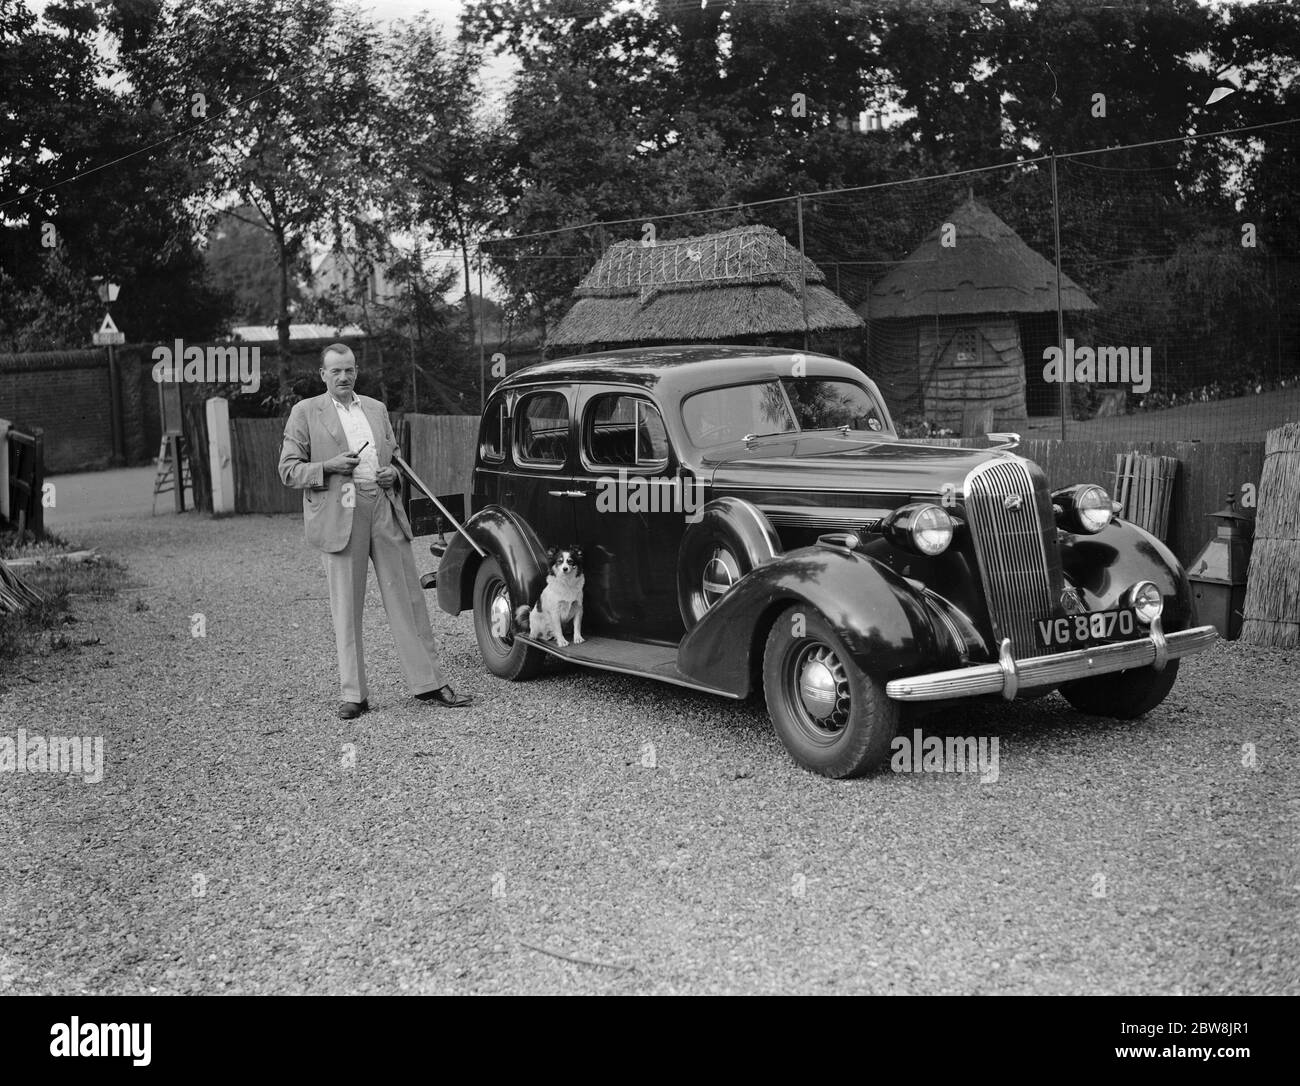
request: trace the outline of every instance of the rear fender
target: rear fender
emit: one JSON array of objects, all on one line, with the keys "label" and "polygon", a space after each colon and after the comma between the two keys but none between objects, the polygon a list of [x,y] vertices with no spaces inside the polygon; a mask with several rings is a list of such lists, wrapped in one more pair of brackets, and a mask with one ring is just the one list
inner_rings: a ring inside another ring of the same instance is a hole
[{"label": "rear fender", "polygon": [[783,609],[794,604],[821,613],[832,626],[859,668],[878,681],[944,666],[957,666],[961,649],[936,631],[934,621],[921,596],[908,582],[875,560],[847,549],[820,545],[786,552],[745,576],[688,631],[678,647],[678,669],[692,679],[744,698],[751,692],[771,625]]},{"label": "rear fender", "polygon": [[[484,508],[465,523],[464,529],[488,555],[498,560],[514,601],[531,603],[539,597],[545,582],[547,562],[545,548],[528,524],[509,510],[493,505]],[[473,586],[482,558],[458,531],[440,561],[437,573],[437,594],[439,608],[454,615],[473,607]]]}]

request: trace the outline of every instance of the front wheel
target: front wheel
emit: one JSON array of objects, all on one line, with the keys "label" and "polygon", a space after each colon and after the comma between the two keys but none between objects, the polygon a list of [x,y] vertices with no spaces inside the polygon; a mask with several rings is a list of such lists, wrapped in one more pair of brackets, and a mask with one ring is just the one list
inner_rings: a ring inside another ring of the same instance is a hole
[{"label": "front wheel", "polygon": [[1059,691],[1075,709],[1087,714],[1127,720],[1139,717],[1159,705],[1171,690],[1176,680],[1180,660],[1169,660],[1162,671],[1156,671],[1150,666],[1064,683]]},{"label": "front wheel", "polygon": [[542,670],[546,653],[516,640],[513,629],[513,607],[509,589],[497,558],[487,558],[481,563],[475,579],[473,598],[474,625],[480,653],[488,670],[499,677],[514,681],[531,678]]},{"label": "front wheel", "polygon": [[899,721],[899,706],[885,695],[883,686],[858,668],[828,621],[819,613],[795,605],[780,615],[768,635],[763,661],[763,683],[767,707],[777,733],[792,757],[806,768],[834,779],[861,776],[886,761]]}]

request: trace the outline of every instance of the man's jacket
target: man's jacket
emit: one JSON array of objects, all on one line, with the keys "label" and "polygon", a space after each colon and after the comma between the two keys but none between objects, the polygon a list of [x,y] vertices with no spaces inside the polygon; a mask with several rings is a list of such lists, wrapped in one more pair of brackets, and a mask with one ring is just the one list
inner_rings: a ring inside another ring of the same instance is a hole
[{"label": "man's jacket", "polygon": [[[351,475],[323,472],[323,462],[349,450],[346,436],[329,392],[294,404],[286,424],[279,466],[280,479],[287,486],[303,490],[303,514],[306,541],[323,552],[339,552],[349,543],[356,490]],[[396,447],[396,440],[386,408],[382,402],[366,396],[357,396],[374,435],[379,468],[388,467]],[[401,473],[392,489],[383,490],[394,511],[395,520],[408,540],[412,535],[411,526],[402,508],[399,492]]]}]

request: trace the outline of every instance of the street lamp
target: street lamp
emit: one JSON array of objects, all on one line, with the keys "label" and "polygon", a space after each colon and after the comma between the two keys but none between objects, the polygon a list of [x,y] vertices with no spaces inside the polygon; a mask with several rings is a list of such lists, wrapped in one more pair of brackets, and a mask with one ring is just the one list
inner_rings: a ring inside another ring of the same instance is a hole
[{"label": "street lamp", "polygon": [[[114,350],[114,338],[121,340],[120,335],[114,330],[111,337],[105,335],[102,340],[99,333],[94,337],[96,343],[106,342],[108,350],[108,357],[110,388],[110,406],[114,451],[113,462],[119,465],[125,463],[123,410],[121,395],[121,382]],[[97,284],[97,295],[106,307],[117,299],[119,292],[119,285],[97,276],[94,280]],[[105,326],[109,329],[113,328],[110,316],[105,316]]]}]

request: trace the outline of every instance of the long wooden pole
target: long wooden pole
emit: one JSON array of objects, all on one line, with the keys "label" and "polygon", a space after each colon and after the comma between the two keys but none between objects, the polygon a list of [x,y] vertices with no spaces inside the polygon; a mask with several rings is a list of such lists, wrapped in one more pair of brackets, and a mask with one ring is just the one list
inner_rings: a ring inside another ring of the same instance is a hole
[{"label": "long wooden pole", "polygon": [[485,409],[486,399],[485,385],[486,381],[485,340],[486,334],[484,312],[483,281],[483,256],[481,246],[477,252],[478,274],[478,323],[480,384],[480,416]]},{"label": "long wooden pole", "polygon": [[1050,163],[1056,272],[1056,300],[1058,347],[1062,354],[1062,377],[1060,393],[1060,407],[1061,441],[1066,439],[1067,406],[1069,397],[1068,383],[1063,378],[1072,371],[1072,361],[1064,358],[1065,341],[1063,323],[1062,284],[1060,228],[1060,211],[1057,175],[1057,155],[1052,153]]},{"label": "long wooden pole", "polygon": [[809,347],[809,331],[807,301],[807,281],[806,274],[807,262],[805,254],[803,207],[803,196],[798,196],[797,203],[798,238],[799,243],[801,296],[803,325],[803,347],[806,352]]},{"label": "long wooden pole", "polygon": [[391,459],[425,495],[431,500],[438,509],[452,524],[481,557],[486,557],[486,553],[465,530],[464,528],[422,481],[410,466],[401,456],[394,453]]}]

